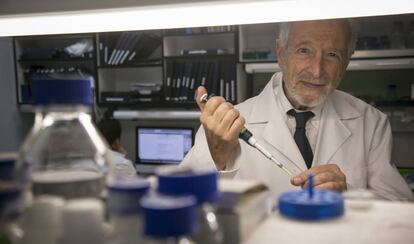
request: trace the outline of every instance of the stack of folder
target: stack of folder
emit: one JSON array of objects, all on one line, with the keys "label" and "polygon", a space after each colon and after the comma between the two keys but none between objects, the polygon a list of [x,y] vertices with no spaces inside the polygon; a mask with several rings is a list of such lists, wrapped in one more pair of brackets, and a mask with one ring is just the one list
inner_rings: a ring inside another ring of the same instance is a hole
[{"label": "stack of folder", "polygon": [[172,35],[191,34],[213,33],[231,32],[235,30],[236,28],[235,26],[227,25],[225,26],[221,26],[201,27],[197,27],[180,29],[176,29],[168,30],[167,34]]},{"label": "stack of folder", "polygon": [[121,65],[127,63],[133,63],[137,61],[142,60],[148,59],[155,50],[160,47],[162,41],[161,37],[153,33],[139,32],[122,32],[121,34],[115,33],[117,34],[104,33],[100,36],[99,41],[99,47],[101,60],[101,64],[108,65]]},{"label": "stack of folder", "polygon": [[194,101],[195,91],[199,85],[205,86],[209,93],[213,93],[216,95],[223,96],[227,101],[235,103],[236,101],[236,65],[233,60],[228,60],[205,59],[201,60],[166,60],[165,101]]}]

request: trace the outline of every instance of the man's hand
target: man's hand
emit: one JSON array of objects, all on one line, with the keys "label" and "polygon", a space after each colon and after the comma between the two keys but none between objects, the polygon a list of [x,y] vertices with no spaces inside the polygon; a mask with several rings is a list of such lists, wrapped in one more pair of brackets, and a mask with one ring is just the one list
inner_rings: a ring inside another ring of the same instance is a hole
[{"label": "man's hand", "polygon": [[315,188],[327,189],[339,192],[342,192],[347,190],[346,178],[340,169],[336,164],[329,164],[323,165],[313,167],[307,170],[302,172],[291,179],[291,183],[296,186],[300,186],[303,188],[307,186],[308,182],[308,177],[311,172],[314,176],[314,184]]},{"label": "man's hand", "polygon": [[201,111],[200,121],[204,128],[210,152],[218,170],[222,170],[226,167],[226,162],[230,159],[231,155],[239,144],[238,136],[245,123],[245,119],[240,114],[238,110],[234,108],[232,104],[228,102],[226,102],[224,98],[219,96],[215,96],[211,98],[205,103],[200,102],[201,96],[207,92],[204,87],[200,86],[197,90],[197,94],[196,101]]}]

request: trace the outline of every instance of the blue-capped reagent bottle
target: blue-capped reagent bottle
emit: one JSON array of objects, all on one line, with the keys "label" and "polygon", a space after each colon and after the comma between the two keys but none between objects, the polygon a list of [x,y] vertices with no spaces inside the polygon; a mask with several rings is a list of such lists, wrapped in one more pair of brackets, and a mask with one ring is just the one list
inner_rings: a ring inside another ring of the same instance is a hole
[{"label": "blue-capped reagent bottle", "polygon": [[223,243],[223,234],[215,213],[215,207],[214,203],[218,200],[219,194],[217,182],[218,174],[216,170],[207,168],[196,168],[174,167],[166,167],[157,171],[158,181],[158,191],[162,194],[178,196],[185,195],[192,195],[196,197],[197,203],[198,227],[192,236],[196,243],[207,244],[216,244]]},{"label": "blue-capped reagent bottle", "polygon": [[110,180],[112,168],[108,154],[107,146],[92,122],[90,113],[92,101],[92,92],[90,79],[59,79],[44,78],[32,80],[31,87],[35,108],[35,121],[32,129],[21,147],[17,163],[19,167],[28,169],[29,180],[31,184],[31,190],[34,196],[45,194],[59,196],[69,199],[77,198],[101,198],[106,190],[105,182]]},{"label": "blue-capped reagent bottle", "polygon": [[20,177],[20,172],[16,171],[15,162],[17,156],[15,153],[5,152],[0,152],[0,244],[16,243],[21,237],[21,230],[17,223],[24,207],[23,205],[22,188],[23,186],[22,177]]},{"label": "blue-capped reagent bottle", "polygon": [[140,203],[143,210],[144,228],[144,234],[146,238],[143,243],[150,244],[192,244],[196,243],[190,236],[192,235],[197,227],[196,212],[196,199],[192,196],[186,196],[176,197],[157,194],[151,194],[141,199]]},{"label": "blue-capped reagent bottle", "polygon": [[108,184],[107,189],[108,187],[107,211],[109,219],[110,230],[111,228],[108,244],[131,244],[144,243],[143,234],[142,211],[139,202],[142,197],[146,195],[150,187],[149,181],[137,178],[138,179],[130,179],[118,180]]}]

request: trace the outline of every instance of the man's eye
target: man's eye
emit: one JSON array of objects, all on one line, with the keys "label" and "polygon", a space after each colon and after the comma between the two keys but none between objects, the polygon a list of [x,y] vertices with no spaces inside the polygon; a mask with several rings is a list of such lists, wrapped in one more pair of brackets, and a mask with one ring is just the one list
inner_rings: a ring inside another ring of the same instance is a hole
[{"label": "man's eye", "polygon": [[309,53],[309,49],[307,48],[300,48],[296,51],[301,54],[305,54]]},{"label": "man's eye", "polygon": [[337,53],[331,52],[327,54],[329,55],[327,56],[332,57],[339,57]]}]

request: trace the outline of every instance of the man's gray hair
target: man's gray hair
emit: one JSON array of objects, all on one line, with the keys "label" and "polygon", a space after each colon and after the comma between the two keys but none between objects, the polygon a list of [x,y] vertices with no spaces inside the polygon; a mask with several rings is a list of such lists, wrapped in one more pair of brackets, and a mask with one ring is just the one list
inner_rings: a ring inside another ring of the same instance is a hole
[{"label": "man's gray hair", "polygon": [[[356,45],[358,35],[357,30],[357,26],[356,22],[351,19],[346,19],[348,22],[350,28],[350,32],[351,36],[349,40],[348,47],[348,54],[350,58],[354,52]],[[293,22],[284,22],[280,24],[279,34],[278,38],[280,42],[280,44],[283,48],[287,46],[289,34]]]}]

